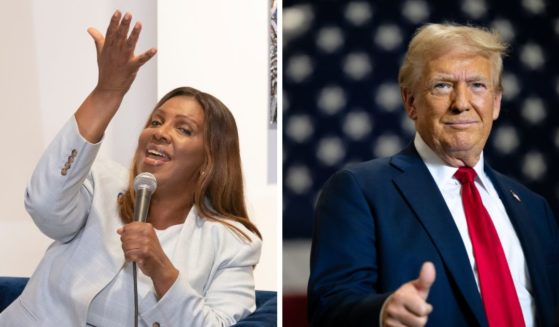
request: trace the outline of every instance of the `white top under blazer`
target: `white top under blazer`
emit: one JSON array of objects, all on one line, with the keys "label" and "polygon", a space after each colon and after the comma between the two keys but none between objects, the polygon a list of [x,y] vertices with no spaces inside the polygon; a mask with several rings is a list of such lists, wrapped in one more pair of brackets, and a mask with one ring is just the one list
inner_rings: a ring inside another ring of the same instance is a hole
[{"label": "white top under blazer", "polygon": [[[91,300],[108,285],[126,265],[117,229],[123,225],[118,213],[117,196],[127,188],[129,174],[127,169],[115,163],[95,159],[102,142],[90,144],[80,136],[74,116],[64,126],[42,156],[30,180],[25,196],[25,206],[38,228],[54,241],[49,247],[20,297],[0,314],[0,326],[85,326]],[[193,206],[179,233],[176,249],[169,258],[180,272],[177,280],[161,299],[140,306],[139,325],[147,326],[230,326],[255,310],[255,292],[253,270],[260,257],[261,241],[241,224],[229,221],[252,237],[252,242],[246,241],[222,224],[203,219]],[[133,302],[131,294],[129,310],[133,310]]]}]

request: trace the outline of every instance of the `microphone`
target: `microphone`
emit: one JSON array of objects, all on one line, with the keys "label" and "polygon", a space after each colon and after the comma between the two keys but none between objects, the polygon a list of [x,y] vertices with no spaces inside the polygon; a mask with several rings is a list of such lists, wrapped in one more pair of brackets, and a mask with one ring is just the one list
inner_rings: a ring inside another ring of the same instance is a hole
[{"label": "microphone", "polygon": [[[148,172],[144,172],[137,175],[134,180],[135,200],[134,213],[133,220],[136,222],[145,222],[148,214],[151,198],[157,187],[157,182],[155,176]],[[137,267],[136,262],[133,262],[133,277],[134,299],[134,326],[138,327],[138,300],[137,277]]]},{"label": "microphone", "polygon": [[135,198],[134,215],[134,221],[145,222],[146,220],[149,209],[152,194],[154,193],[157,187],[157,183],[156,179],[154,175],[148,172],[144,172],[137,175],[134,180],[134,188],[136,196]]}]

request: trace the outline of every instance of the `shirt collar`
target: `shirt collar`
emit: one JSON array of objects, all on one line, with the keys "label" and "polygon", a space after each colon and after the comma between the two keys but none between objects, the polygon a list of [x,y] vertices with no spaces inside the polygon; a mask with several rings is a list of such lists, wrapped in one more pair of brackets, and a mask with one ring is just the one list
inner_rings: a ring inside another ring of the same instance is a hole
[{"label": "shirt collar", "polygon": [[[456,172],[458,168],[447,165],[425,142],[420,135],[416,131],[414,142],[415,147],[418,153],[430,172],[435,181],[439,185],[443,185],[454,180],[453,176]],[[480,156],[480,159],[473,168],[476,172],[478,177],[476,179],[484,188],[488,189],[487,185],[490,183],[484,171],[484,157],[482,152]]]}]

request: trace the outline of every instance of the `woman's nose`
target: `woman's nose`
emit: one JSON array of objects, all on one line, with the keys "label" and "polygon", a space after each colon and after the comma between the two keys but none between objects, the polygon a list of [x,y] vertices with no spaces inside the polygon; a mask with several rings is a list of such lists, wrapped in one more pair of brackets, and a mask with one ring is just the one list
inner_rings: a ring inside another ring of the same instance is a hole
[{"label": "woman's nose", "polygon": [[167,125],[161,125],[156,129],[154,130],[153,137],[155,140],[161,141],[168,142],[170,137],[169,136],[169,129]]}]

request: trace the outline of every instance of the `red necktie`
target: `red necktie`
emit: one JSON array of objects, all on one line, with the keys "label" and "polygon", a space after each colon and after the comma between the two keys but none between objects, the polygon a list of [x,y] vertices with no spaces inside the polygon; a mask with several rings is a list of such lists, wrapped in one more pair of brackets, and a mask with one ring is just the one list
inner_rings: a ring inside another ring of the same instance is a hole
[{"label": "red necktie", "polygon": [[468,229],[472,244],[475,261],[477,266],[479,283],[483,303],[488,322],[490,327],[508,327],[525,326],[523,315],[505,255],[497,233],[491,218],[483,204],[479,193],[474,183],[476,175],[475,170],[469,167],[461,167],[454,175],[462,185],[461,193]]}]

